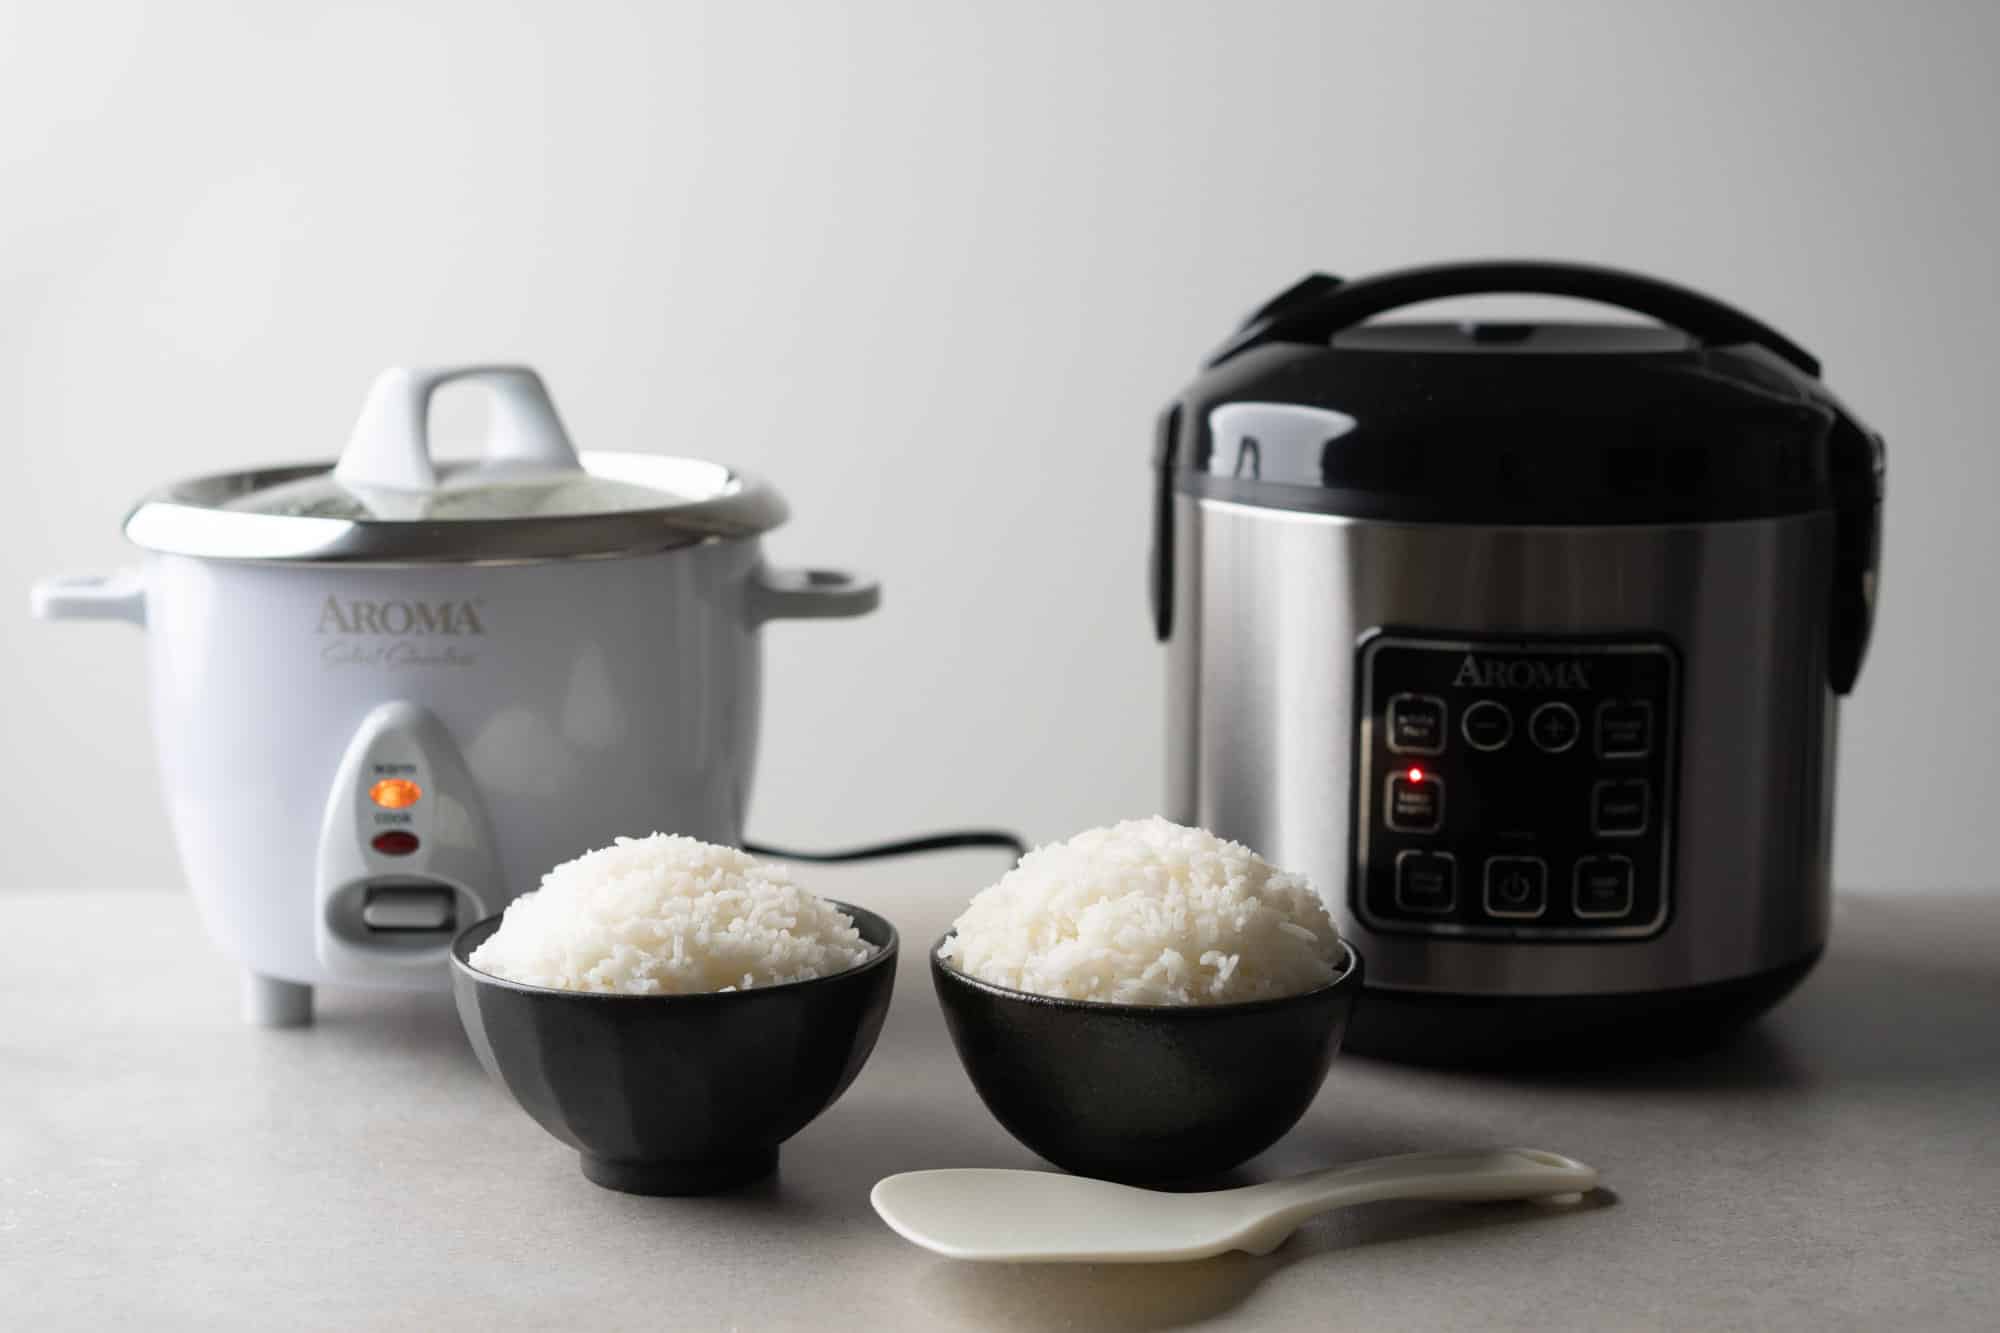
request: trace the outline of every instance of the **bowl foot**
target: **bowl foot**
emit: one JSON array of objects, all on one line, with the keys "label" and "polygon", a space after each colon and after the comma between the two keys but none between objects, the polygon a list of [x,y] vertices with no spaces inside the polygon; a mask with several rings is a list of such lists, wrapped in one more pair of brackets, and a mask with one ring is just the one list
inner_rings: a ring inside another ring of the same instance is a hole
[{"label": "bowl foot", "polygon": [[687,1196],[712,1194],[743,1186],[771,1174],[778,1164],[779,1150],[775,1147],[747,1153],[685,1161],[615,1162],[580,1153],[581,1172],[596,1185],[629,1193],[653,1196]]}]

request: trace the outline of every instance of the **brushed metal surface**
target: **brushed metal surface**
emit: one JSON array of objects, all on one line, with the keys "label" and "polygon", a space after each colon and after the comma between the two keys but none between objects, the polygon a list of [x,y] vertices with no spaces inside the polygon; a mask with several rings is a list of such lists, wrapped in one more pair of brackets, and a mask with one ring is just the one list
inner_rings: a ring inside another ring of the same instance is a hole
[{"label": "brushed metal surface", "polygon": [[126,536],[138,546],[158,553],[265,563],[370,565],[535,563],[568,559],[625,557],[690,546],[707,540],[749,538],[778,527],[790,514],[778,491],[755,475],[702,459],[588,450],[578,456],[590,476],[659,490],[659,507],[596,513],[531,515],[504,518],[403,521],[270,513],[230,506],[266,490],[328,475],[334,464],[325,462],[208,475],[165,486],[142,499],[126,520]]},{"label": "brushed metal surface", "polygon": [[[1820,948],[1827,936],[1836,703],[1826,684],[1826,622],[1834,521],[1829,513],[1700,525],[1593,527],[1491,527],[1348,520],[1176,495],[1175,631],[1169,649],[1167,813],[1251,845],[1277,864],[1309,874],[1366,960],[1370,986],[1467,994],[1598,994],[1698,985],[1770,969]],[[1677,788],[1674,915],[1661,935],[1641,941],[1462,940],[1376,933],[1349,910],[1352,732],[1359,639],[1383,626],[1441,632],[1549,634],[1643,632],[1666,634],[1681,650],[1683,733]]]}]

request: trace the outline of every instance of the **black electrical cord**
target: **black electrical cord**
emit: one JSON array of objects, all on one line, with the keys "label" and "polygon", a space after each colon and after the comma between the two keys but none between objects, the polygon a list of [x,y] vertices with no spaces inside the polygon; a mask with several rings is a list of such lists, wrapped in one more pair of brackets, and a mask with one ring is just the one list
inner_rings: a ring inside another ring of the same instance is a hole
[{"label": "black electrical cord", "polygon": [[936,851],[969,848],[1006,849],[1018,859],[1028,851],[1027,845],[1015,834],[997,830],[959,830],[884,843],[830,851],[802,851],[771,846],[748,841],[743,844],[744,849],[752,854],[802,862],[839,863],[878,859]]}]

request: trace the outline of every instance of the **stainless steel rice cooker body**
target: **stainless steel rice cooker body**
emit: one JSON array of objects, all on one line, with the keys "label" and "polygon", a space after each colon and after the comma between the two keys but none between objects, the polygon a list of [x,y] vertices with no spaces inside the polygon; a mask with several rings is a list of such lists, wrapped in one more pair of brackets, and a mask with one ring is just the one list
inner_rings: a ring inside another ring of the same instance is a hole
[{"label": "stainless steel rice cooker body", "polygon": [[[1311,875],[1371,970],[1351,1045],[1408,1057],[1489,1058],[1708,1030],[1771,1004],[1811,967],[1827,939],[1837,697],[1853,685],[1871,625],[1882,471],[1881,443],[1822,389],[1810,356],[1747,317],[1682,289],[1606,269],[1479,263],[1342,283],[1311,278],[1261,310],[1161,420],[1153,613],[1170,652],[1168,809]],[[1670,324],[1364,324],[1378,312],[1436,296],[1534,291],[1609,301]]]}]

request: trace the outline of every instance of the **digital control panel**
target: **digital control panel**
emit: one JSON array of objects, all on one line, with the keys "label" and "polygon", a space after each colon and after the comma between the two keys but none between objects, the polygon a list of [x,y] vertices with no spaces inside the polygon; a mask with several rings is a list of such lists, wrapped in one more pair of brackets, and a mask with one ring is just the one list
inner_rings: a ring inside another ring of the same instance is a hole
[{"label": "digital control panel", "polygon": [[1676,651],[1664,640],[1636,638],[1481,638],[1380,631],[1365,638],[1358,649],[1352,909],[1372,928],[1388,932],[1517,938],[1617,939],[1650,936],[1665,926],[1671,907],[1671,856],[1679,741],[1679,675]]}]

